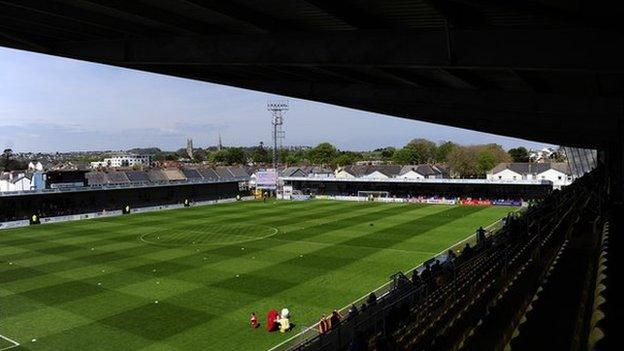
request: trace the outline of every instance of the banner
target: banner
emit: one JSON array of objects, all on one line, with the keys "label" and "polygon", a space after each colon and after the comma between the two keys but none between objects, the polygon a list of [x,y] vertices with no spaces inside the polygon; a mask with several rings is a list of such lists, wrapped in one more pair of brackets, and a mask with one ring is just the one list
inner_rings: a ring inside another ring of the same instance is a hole
[{"label": "banner", "polygon": [[262,189],[275,190],[277,186],[278,175],[277,171],[273,170],[267,170],[265,171],[258,171],[257,176],[256,184],[256,188]]},{"label": "banner", "polygon": [[497,199],[492,201],[492,205],[501,206],[522,206],[522,200],[506,199]]},{"label": "banner", "polygon": [[488,206],[492,205],[492,201],[489,199],[477,199],[469,198],[465,198],[460,200],[461,205],[480,206]]},{"label": "banner", "polygon": [[304,201],[312,199],[310,195],[296,194],[292,194],[289,198],[295,201]]}]

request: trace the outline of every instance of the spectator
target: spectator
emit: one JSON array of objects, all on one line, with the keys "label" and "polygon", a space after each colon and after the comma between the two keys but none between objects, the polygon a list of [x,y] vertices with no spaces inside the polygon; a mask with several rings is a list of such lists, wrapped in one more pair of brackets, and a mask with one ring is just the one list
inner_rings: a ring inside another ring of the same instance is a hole
[{"label": "spectator", "polygon": [[482,247],[485,245],[485,241],[486,237],[485,234],[486,232],[484,228],[483,227],[479,227],[476,234],[477,243],[477,247]]},{"label": "spectator", "polygon": [[322,315],[319,322],[318,328],[319,334],[325,334],[329,329],[329,323],[325,315]]},{"label": "spectator", "polygon": [[465,260],[469,260],[473,255],[473,250],[468,242],[466,244],[463,250],[462,251],[462,258]]},{"label": "spectator", "polygon": [[336,310],[334,310],[331,315],[329,319],[330,328],[333,329],[337,327],[340,322],[342,318],[342,317],[338,311]]},{"label": "spectator", "polygon": [[449,249],[447,253],[447,258],[449,262],[453,262],[456,258],[457,257],[454,251],[455,250]]},{"label": "spectator", "polygon": [[414,270],[412,274],[412,282],[415,287],[418,288],[422,285],[422,281],[420,276],[419,275],[417,270]]},{"label": "spectator", "polygon": [[425,284],[429,284],[431,280],[432,274],[429,264],[427,264],[426,263],[425,268],[420,274],[422,282]]},{"label": "spectator", "polygon": [[377,298],[374,292],[371,292],[368,297],[367,300],[367,302],[369,306],[373,306],[376,305],[377,299]]},{"label": "spectator", "polygon": [[359,311],[358,310],[357,306],[354,304],[352,304],[348,312],[347,319],[351,319],[357,315]]},{"label": "spectator", "polygon": [[435,276],[439,274],[441,270],[441,265],[439,260],[437,259],[436,258],[435,262],[431,268],[431,272],[433,276]]}]

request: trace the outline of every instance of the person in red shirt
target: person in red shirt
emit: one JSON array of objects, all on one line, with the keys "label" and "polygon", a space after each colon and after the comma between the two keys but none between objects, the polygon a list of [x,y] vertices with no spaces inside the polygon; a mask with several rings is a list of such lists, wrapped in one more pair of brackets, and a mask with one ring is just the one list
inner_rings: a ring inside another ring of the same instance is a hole
[{"label": "person in red shirt", "polygon": [[257,317],[255,313],[256,312],[252,312],[250,318],[250,324],[253,329],[255,329],[259,327],[259,325]]}]

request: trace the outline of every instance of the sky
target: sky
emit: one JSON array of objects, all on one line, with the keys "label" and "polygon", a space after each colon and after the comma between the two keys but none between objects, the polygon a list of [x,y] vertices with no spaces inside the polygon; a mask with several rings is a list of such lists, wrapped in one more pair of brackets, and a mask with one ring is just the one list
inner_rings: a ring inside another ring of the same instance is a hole
[{"label": "sky", "polygon": [[532,148],[540,148],[550,145],[361,111],[331,105],[191,80],[10,49],[0,48],[0,147],[12,149],[17,152],[56,152],[98,150],[123,150],[135,147],[158,147],[164,150],[175,150],[186,146],[186,138],[193,138],[195,148],[216,145],[220,133],[225,146],[253,146],[262,141],[267,145],[271,144],[271,117],[266,108],[267,101],[289,99],[290,109],[285,116],[284,128],[286,132],[284,145],[313,146],[326,141],[343,150],[368,150],[388,146],[401,147],[414,138],[425,138],[435,141],[450,140],[460,144],[498,143],[507,149],[521,145]]}]

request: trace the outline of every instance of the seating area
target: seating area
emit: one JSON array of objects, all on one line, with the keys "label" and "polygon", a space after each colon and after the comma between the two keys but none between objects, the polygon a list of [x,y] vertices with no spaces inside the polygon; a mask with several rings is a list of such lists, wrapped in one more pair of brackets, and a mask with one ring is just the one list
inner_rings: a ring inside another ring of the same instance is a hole
[{"label": "seating area", "polygon": [[152,169],[145,171],[139,171],[135,170],[129,171],[97,171],[87,172],[85,176],[86,177],[88,186],[108,186],[137,184],[163,184],[193,182],[210,182],[225,181],[246,180],[250,177],[243,167],[219,167],[215,169],[212,168]]},{"label": "seating area", "polygon": [[110,183],[106,173],[104,172],[98,171],[94,171],[96,172],[89,172],[85,174],[88,186],[98,186],[107,185]]},{"label": "seating area", "polygon": [[118,172],[111,172],[107,173],[107,176],[109,180],[110,184],[126,184],[130,183],[130,181],[127,175],[123,172],[122,172],[116,171]]},{"label": "seating area", "polygon": [[450,252],[438,262],[421,267],[410,279],[399,272],[393,278],[392,289],[375,300],[375,305],[355,306],[339,326],[290,348],[296,350],[514,350],[562,349],[605,350],[608,343],[609,311],[609,222],[600,209],[600,171],[594,171],[563,190],[554,192],[541,202],[533,204],[521,214],[509,214],[502,229],[488,235],[474,247],[467,247],[459,254]]}]

